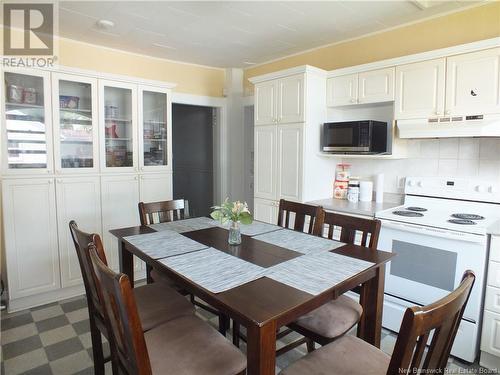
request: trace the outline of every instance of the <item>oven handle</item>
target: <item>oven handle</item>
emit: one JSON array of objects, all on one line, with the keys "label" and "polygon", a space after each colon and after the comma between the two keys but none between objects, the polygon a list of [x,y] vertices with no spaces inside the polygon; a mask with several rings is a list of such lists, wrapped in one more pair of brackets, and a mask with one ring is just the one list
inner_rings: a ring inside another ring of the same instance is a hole
[{"label": "oven handle", "polygon": [[423,226],[419,226],[405,223],[400,223],[383,220],[381,220],[382,224],[382,230],[384,227],[386,228],[403,231],[410,232],[418,234],[426,234],[431,236],[476,243],[484,244],[486,237],[484,236],[460,232],[452,231],[441,229]]}]

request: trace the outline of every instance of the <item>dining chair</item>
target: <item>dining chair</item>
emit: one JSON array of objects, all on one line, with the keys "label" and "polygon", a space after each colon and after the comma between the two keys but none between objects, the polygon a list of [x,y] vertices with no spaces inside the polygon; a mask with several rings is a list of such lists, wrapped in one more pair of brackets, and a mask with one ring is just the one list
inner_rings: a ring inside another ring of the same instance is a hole
[{"label": "dining chair", "polygon": [[[301,203],[281,199],[279,204],[278,219],[278,225],[286,228],[290,228],[291,222],[291,216],[293,216],[293,230],[316,235],[320,235],[322,230],[324,214],[322,207]],[[309,218],[309,222],[307,224],[307,218]]]},{"label": "dining chair", "polygon": [[[85,289],[89,316],[90,329],[94,362],[94,374],[104,374],[104,363],[110,360],[110,358],[104,358],[102,345],[101,332],[109,340],[109,335],[104,320],[104,309],[91,263],[89,251],[89,244],[93,243],[103,264],[107,264],[105,252],[99,235],[87,233],[79,229],[76,223],[73,219],[69,224],[70,231],[78,258]],[[194,315],[194,309],[187,299],[172,289],[162,283],[155,283],[134,288],[133,292],[138,305],[138,313],[141,318],[144,330],[148,330],[162,323],[180,316],[189,315]]]},{"label": "dining chair", "polygon": [[[307,355],[283,370],[279,375],[297,375],[308,374],[312,375],[329,374],[333,375],[348,374],[364,374],[383,375],[429,373],[441,374],[445,373],[445,369],[457,331],[459,327],[468,299],[475,280],[475,274],[471,271],[466,271],[459,286],[445,297],[429,305],[412,307],[407,309],[404,315],[392,356],[388,356],[379,349],[356,337],[347,335]],[[426,345],[429,345],[426,353]]]},{"label": "dining chair", "polygon": [[246,370],[246,357],[227,340],[208,324],[193,315],[180,317],[158,326],[146,332],[143,331],[142,320],[138,312],[135,296],[128,277],[124,274],[115,273],[100,259],[96,247],[91,243],[90,248],[90,256],[94,271],[102,293],[107,323],[110,328],[115,367],[125,374],[132,375],[173,374],[177,375],[200,374],[229,375],[244,374]]},{"label": "dining chair", "polygon": [[[346,333],[359,322],[363,311],[362,306],[351,298],[342,294],[336,299],[329,302],[303,316],[288,326],[289,327],[307,338],[307,346],[309,352],[314,350],[315,342],[325,345],[337,339]],[[344,243],[353,244],[355,243],[373,250],[377,249],[378,241],[381,225],[380,221],[375,219],[368,219],[350,216],[329,212],[325,212],[324,219],[324,227],[323,232],[324,236],[330,239],[337,239]],[[333,237],[340,231],[338,238]],[[360,292],[359,286],[354,291]]]},{"label": "dining chair", "polygon": [[[138,207],[141,225],[146,225],[181,220],[189,218],[189,205],[188,200],[180,199],[175,200],[144,203],[139,201]],[[149,284],[155,281],[162,281],[182,294],[186,295],[190,293],[181,289],[170,279],[146,263],[146,275],[147,283]],[[194,295],[190,294],[191,303],[218,316],[219,320],[219,329],[221,333],[225,335],[230,323],[229,318],[221,313],[213,307],[199,301],[195,299]]]}]

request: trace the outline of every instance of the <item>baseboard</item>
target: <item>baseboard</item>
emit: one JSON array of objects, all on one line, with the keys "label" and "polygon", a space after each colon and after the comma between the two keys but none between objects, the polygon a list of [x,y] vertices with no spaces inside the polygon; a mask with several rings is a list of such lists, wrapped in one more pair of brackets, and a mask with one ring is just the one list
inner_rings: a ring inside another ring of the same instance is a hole
[{"label": "baseboard", "polygon": [[30,308],[39,306],[50,303],[81,295],[83,295],[85,292],[83,284],[81,285],[59,289],[59,290],[38,294],[31,296],[8,300],[8,306],[7,310],[9,313],[18,311]]}]

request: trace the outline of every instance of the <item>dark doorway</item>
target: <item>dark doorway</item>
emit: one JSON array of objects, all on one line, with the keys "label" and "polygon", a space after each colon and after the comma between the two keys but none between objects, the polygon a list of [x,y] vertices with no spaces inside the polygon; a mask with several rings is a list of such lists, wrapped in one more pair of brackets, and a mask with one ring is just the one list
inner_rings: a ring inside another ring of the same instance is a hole
[{"label": "dark doorway", "polygon": [[213,140],[214,108],[198,106],[179,104],[173,104],[172,120],[173,160],[173,199],[187,199],[189,203],[189,209],[191,217],[200,216],[206,216],[211,212],[210,207],[213,206],[214,189],[213,176]]}]

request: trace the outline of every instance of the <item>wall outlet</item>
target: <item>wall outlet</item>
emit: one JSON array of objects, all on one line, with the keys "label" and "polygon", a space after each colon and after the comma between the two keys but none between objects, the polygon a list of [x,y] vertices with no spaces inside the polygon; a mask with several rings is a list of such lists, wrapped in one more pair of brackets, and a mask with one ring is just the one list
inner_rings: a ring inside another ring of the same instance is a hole
[{"label": "wall outlet", "polygon": [[406,177],[404,176],[397,176],[397,186],[398,190],[403,191],[405,187],[406,179]]}]

